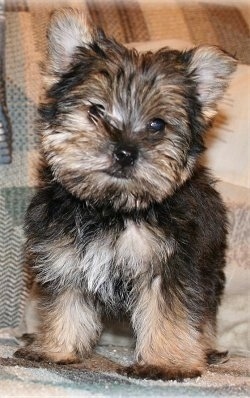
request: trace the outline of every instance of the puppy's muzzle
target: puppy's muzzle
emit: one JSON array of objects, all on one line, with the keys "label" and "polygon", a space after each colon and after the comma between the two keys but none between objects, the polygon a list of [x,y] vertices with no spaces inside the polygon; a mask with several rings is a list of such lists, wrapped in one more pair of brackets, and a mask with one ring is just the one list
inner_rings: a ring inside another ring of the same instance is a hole
[{"label": "puppy's muzzle", "polygon": [[130,145],[126,144],[122,144],[115,146],[113,153],[113,163],[112,167],[108,170],[108,174],[118,178],[124,178],[126,179],[131,177],[132,176],[134,167],[136,162],[138,158],[138,149]]}]

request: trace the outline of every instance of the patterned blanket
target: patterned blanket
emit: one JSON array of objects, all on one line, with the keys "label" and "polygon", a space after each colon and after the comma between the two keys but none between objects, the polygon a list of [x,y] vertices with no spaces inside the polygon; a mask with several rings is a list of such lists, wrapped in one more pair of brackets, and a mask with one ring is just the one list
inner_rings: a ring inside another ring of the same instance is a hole
[{"label": "patterned blanket", "polygon": [[41,398],[56,397],[67,397],[71,398],[82,397],[96,397],[100,398],[109,397],[121,398],[134,397],[150,397],[155,398],[166,397],[173,398],[185,397],[228,398],[249,397],[250,392],[249,373],[249,359],[236,357],[231,359],[227,364],[211,366],[202,377],[191,380],[186,379],[181,383],[174,381],[165,382],[161,381],[137,380],[121,376],[114,372],[115,363],[131,364],[132,354],[131,349],[111,346],[100,346],[92,357],[77,365],[68,365],[38,364],[25,360],[12,359],[12,354],[17,347],[13,340],[0,340],[0,379],[1,397],[37,397]]},{"label": "patterned blanket", "polygon": [[[125,1],[70,0],[66,1],[6,0],[5,9],[5,41],[0,34],[0,46],[4,52],[0,74],[5,70],[4,81],[0,82],[0,102],[3,106],[6,101],[12,129],[12,163],[6,163],[10,158],[10,140],[8,120],[0,117],[0,156],[5,156],[5,164],[0,165],[0,337],[0,369],[0,385],[7,396],[14,396],[12,380],[25,396],[59,396],[91,396],[96,393],[100,396],[144,396],[148,394],[152,396],[202,396],[247,396],[248,386],[247,370],[249,365],[249,359],[234,359],[221,367],[213,367],[201,379],[179,385],[167,383],[127,380],[112,373],[112,364],[98,359],[100,367],[93,370],[93,363],[82,365],[81,369],[48,366],[41,369],[34,369],[32,364],[11,359],[16,343],[10,336],[22,323],[25,304],[29,293],[30,279],[22,259],[22,247],[24,239],[22,226],[24,213],[36,184],[36,170],[38,134],[35,127],[36,109],[41,90],[41,78],[39,70],[39,62],[43,59],[46,47],[45,32],[51,10],[65,5],[87,9],[94,21],[117,39],[125,43],[138,42],[145,48],[145,42],[150,43],[175,39],[195,44],[206,43],[219,45],[227,51],[236,55],[244,69],[250,64],[250,7],[241,3],[236,6],[208,1],[181,2],[177,0],[151,2],[140,0],[131,2]],[[229,260],[234,268],[232,279],[236,287],[240,276],[246,282],[243,272],[249,271],[246,256],[249,239],[249,210],[246,205],[248,192],[244,186],[237,190],[237,200],[228,202],[231,212],[231,226]],[[227,297],[231,311],[222,313],[223,318],[230,318],[232,313],[238,315],[240,305],[247,322],[233,319],[234,324],[238,322],[235,334],[236,348],[246,349],[248,315],[242,287],[233,308],[231,295]],[[131,359],[131,352],[118,347],[101,346],[98,351],[113,360],[124,361]],[[226,387],[226,383],[231,383],[231,387]],[[105,369],[111,373],[107,376]],[[248,289],[245,283],[244,292]],[[0,15],[0,31],[2,27]]]},{"label": "patterned blanket", "polygon": [[5,52],[5,17],[4,4],[3,0],[0,0],[0,164],[7,163],[11,161],[11,131],[7,108],[6,104],[5,89],[5,64],[4,60]]},{"label": "patterned blanket", "polygon": [[[22,226],[24,212],[36,185],[36,170],[38,134],[35,129],[36,108],[41,90],[41,79],[38,66],[46,47],[45,36],[46,26],[52,9],[66,5],[87,9],[94,21],[117,39],[125,43],[175,39],[195,43],[207,43],[219,45],[229,52],[235,54],[242,64],[250,66],[250,11],[249,6],[239,3],[232,5],[227,2],[194,1],[190,2],[176,0],[154,1],[138,0],[131,2],[125,0],[115,1],[91,0],[45,1],[33,0],[6,0],[5,9],[5,22],[6,26],[4,47],[5,89],[0,84],[0,104],[6,102],[12,127],[12,163],[0,165],[0,330],[1,337],[10,336],[9,332],[20,326],[30,286],[30,278],[22,259],[22,246],[24,238]],[[35,368],[33,364],[10,358],[16,346],[15,339],[2,339],[0,341],[0,387],[2,396],[64,396],[73,397],[82,396],[115,397],[140,396],[168,396],[245,397],[249,396],[249,360],[241,358],[233,359],[226,365],[210,368],[200,380],[186,381],[182,384],[131,380],[112,374],[112,363],[98,360],[99,366],[93,371],[93,362],[87,362],[78,369],[48,365],[42,368]],[[238,208],[233,212],[231,242],[239,242],[237,262],[245,264],[246,260],[242,245],[248,246],[246,240],[249,236],[247,221],[249,214],[244,204],[243,208]],[[113,360],[128,361],[131,357],[131,352],[125,348],[102,346],[98,352]],[[5,135],[5,148],[8,157],[10,153],[10,136]],[[3,35],[0,34],[0,46],[3,46]],[[247,334],[239,320],[240,330]],[[0,124],[0,138],[3,125]],[[9,128],[5,123],[5,132]]]}]

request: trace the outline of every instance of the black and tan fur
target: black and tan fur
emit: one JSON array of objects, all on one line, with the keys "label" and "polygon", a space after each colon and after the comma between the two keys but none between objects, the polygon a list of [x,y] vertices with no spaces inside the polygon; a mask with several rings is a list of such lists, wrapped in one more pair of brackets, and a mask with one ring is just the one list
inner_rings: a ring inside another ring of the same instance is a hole
[{"label": "black and tan fur", "polygon": [[215,345],[216,315],[224,285],[224,254],[226,246],[226,214],[224,206],[209,174],[199,163],[200,154],[204,151],[204,136],[216,111],[217,103],[226,89],[230,75],[235,69],[235,60],[216,47],[202,46],[183,52],[165,48],[155,53],[148,52],[141,54],[127,49],[91,25],[84,15],[72,10],[63,10],[53,15],[48,33],[48,62],[45,79],[47,96],[41,106],[42,154],[44,163],[40,170],[41,184],[27,211],[26,222],[26,254],[40,290],[40,305],[41,325],[36,339],[28,347],[18,350],[16,355],[34,359],[65,363],[81,360],[89,353],[101,334],[103,313],[125,313],[130,316],[136,339],[136,363],[124,372],[133,376],[179,379],[200,375],[208,363],[216,359]]}]

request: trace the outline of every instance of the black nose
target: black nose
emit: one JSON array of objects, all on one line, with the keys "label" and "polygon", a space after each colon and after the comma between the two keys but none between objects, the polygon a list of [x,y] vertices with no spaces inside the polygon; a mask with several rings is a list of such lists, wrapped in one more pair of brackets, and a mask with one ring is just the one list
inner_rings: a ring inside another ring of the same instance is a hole
[{"label": "black nose", "polygon": [[114,152],[114,157],[116,161],[119,165],[123,167],[132,166],[135,162],[138,156],[138,152],[137,149],[131,146],[126,145],[124,145],[116,148]]}]

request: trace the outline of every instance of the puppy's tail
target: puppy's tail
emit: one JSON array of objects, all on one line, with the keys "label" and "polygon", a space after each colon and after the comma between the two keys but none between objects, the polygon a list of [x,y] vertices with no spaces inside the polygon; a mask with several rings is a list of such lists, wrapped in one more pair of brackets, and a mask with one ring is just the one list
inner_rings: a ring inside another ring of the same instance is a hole
[{"label": "puppy's tail", "polygon": [[206,358],[207,362],[209,365],[220,364],[224,363],[228,361],[230,357],[228,351],[222,351],[212,350],[208,350],[206,354]]}]

